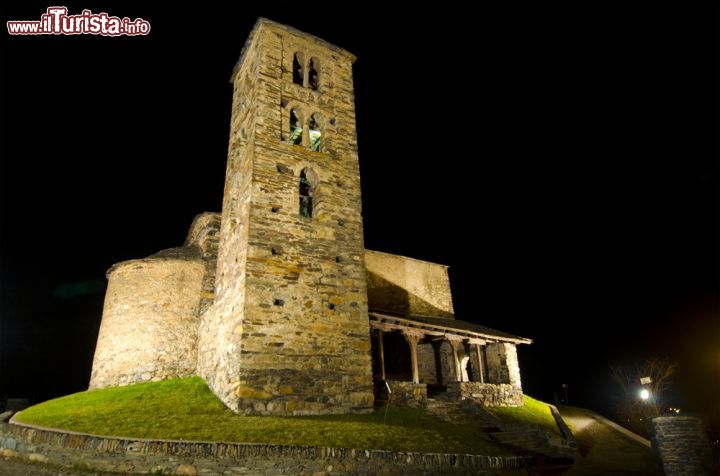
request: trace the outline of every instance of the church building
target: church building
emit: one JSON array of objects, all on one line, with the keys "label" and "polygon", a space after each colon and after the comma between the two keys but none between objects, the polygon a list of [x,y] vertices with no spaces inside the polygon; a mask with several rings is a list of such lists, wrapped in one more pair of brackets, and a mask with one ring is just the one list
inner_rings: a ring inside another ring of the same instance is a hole
[{"label": "church building", "polygon": [[394,398],[424,401],[428,394],[460,399],[472,398],[485,405],[522,406],[522,392],[516,346],[531,340],[455,319],[447,266],[365,249],[352,72],[353,54],[296,29],[261,18],[255,23],[232,75],[233,99],[222,213],[202,213],[194,219],[183,246],[113,265],[108,272],[108,284],[89,388],[97,388],[199,375],[227,407],[242,414],[299,415],[372,411],[375,398],[390,389]]}]

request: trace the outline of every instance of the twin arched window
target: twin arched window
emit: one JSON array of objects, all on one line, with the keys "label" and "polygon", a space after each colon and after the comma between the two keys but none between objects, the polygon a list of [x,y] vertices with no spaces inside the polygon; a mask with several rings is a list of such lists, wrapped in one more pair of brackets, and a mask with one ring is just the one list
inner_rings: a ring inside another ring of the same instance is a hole
[{"label": "twin arched window", "polygon": [[[311,150],[320,152],[323,146],[322,133],[323,120],[322,115],[316,112],[311,115],[307,122],[308,132],[307,147]],[[303,133],[304,125],[303,116],[297,108],[290,109],[288,121],[289,125],[288,133],[286,137],[288,141],[294,145],[302,145],[304,142]]]},{"label": "twin arched window", "polygon": [[293,56],[293,65],[292,67],[293,83],[315,90],[319,90],[320,84],[320,64],[318,59],[314,57],[310,58],[309,63],[305,63],[304,55],[297,51]]}]

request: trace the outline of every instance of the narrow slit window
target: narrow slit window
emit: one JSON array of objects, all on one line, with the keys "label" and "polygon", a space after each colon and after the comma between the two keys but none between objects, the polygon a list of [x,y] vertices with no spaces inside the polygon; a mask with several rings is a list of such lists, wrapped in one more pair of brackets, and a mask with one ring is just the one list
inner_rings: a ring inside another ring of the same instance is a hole
[{"label": "narrow slit window", "polygon": [[308,218],[312,218],[313,208],[312,195],[313,197],[313,188],[308,176],[307,169],[305,169],[300,173],[299,194],[299,212],[301,216]]},{"label": "narrow slit window", "polygon": [[292,109],[290,112],[290,118],[289,122],[290,126],[290,130],[289,139],[292,144],[296,145],[300,145],[302,142],[302,123],[296,110]]},{"label": "narrow slit window", "polygon": [[309,63],[308,76],[308,85],[311,89],[315,90],[319,90],[319,61],[315,58],[311,58]]},{"label": "narrow slit window", "polygon": [[292,70],[293,74],[293,83],[303,86],[304,84],[304,76],[302,55],[299,53],[295,53],[293,57],[293,66]]},{"label": "narrow slit window", "polygon": [[321,121],[319,114],[316,113],[311,116],[308,126],[309,128],[309,135],[310,149],[314,151],[321,151],[322,143]]}]

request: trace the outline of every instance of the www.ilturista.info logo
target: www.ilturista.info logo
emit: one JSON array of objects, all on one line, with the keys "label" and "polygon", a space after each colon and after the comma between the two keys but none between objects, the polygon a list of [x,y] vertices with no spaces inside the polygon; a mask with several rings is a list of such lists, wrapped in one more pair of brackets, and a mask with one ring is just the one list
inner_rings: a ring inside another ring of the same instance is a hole
[{"label": "www.ilturista.info logo", "polygon": [[7,27],[9,35],[72,35],[85,34],[107,36],[128,36],[147,35],[150,31],[150,23],[140,18],[133,20],[126,17],[121,18],[103,13],[94,14],[88,9],[83,10],[80,15],[68,15],[68,7],[49,7],[39,21],[7,21]]}]

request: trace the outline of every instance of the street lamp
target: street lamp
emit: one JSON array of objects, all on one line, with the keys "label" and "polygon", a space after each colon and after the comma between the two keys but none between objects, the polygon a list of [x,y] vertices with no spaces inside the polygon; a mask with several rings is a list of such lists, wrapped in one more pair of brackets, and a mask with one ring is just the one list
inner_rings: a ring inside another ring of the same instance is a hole
[{"label": "street lamp", "polygon": [[642,386],[640,393],[640,398],[645,401],[649,400],[650,396],[650,392],[647,388],[643,387],[652,383],[652,379],[649,377],[643,377],[639,380]]}]

